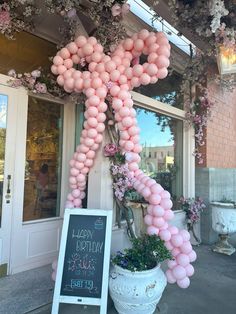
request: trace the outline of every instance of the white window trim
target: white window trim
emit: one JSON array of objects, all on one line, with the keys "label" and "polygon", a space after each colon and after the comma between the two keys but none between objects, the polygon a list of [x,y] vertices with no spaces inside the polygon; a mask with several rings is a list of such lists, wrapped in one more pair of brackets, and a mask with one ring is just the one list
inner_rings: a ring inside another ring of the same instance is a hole
[{"label": "white window trim", "polygon": [[[183,128],[183,195],[188,198],[189,197],[195,197],[195,159],[193,155],[195,144],[194,135],[194,131],[193,127],[189,126]],[[185,111],[174,107],[136,92],[132,92],[133,101],[136,105],[145,109],[157,112],[168,116],[174,118],[184,121],[186,121],[185,115]]]}]

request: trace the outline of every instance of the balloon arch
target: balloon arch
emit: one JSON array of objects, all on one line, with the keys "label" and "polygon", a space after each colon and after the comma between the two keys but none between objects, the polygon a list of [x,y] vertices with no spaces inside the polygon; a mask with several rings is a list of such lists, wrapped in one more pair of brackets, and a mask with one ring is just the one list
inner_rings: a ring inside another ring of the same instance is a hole
[{"label": "balloon arch", "polygon": [[[66,92],[84,93],[87,98],[85,102],[86,110],[84,114],[85,118],[84,127],[79,144],[70,163],[71,168],[69,181],[72,192],[67,197],[66,208],[72,208],[81,207],[83,198],[85,197],[86,177],[94,161],[95,153],[103,139],[103,133],[105,129],[106,111],[108,106],[105,101],[108,96],[120,134],[119,146],[126,155],[126,160],[129,170],[134,178],[133,186],[145,199],[149,203],[148,212],[144,219],[147,226],[147,233],[158,235],[163,240],[175,259],[168,261],[169,269],[165,272],[169,283],[177,283],[180,288],[187,288],[190,283],[189,277],[193,275],[194,269],[190,263],[196,260],[196,254],[190,243],[190,234],[185,230],[180,230],[176,227],[167,224],[174,216],[169,192],[164,190],[156,181],[150,178],[139,169],[141,146],[139,142],[139,129],[137,123],[136,114],[130,92],[133,88],[142,85],[155,84],[158,80],[166,77],[168,73],[167,69],[169,65],[170,45],[165,35],[161,32],[154,33],[147,30],[142,30],[129,38],[124,40],[108,55],[103,52],[103,48],[94,37],[88,37],[80,36],[59,51],[53,60],[52,71],[57,77],[58,84],[64,88]],[[84,61],[88,64],[88,71],[82,71],[74,69],[74,64],[79,64]],[[141,54],[147,55],[147,61],[143,64],[132,65],[132,61],[138,59]]]}]

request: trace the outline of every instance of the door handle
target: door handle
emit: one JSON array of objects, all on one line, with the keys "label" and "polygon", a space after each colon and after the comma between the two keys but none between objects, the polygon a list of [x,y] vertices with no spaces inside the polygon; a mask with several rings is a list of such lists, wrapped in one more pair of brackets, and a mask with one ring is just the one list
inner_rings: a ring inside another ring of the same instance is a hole
[{"label": "door handle", "polygon": [[11,179],[11,175],[8,175],[7,178],[7,189],[5,197],[6,199],[6,203],[8,204],[10,203],[11,193],[11,185],[10,187]]},{"label": "door handle", "polygon": [[8,175],[7,178],[7,194],[10,194],[11,192],[10,187],[11,175]]}]

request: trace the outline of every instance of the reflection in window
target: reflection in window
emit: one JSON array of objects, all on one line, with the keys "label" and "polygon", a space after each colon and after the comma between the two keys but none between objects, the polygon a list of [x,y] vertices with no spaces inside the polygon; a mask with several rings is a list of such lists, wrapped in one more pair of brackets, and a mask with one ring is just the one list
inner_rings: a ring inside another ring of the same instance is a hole
[{"label": "reflection in window", "polygon": [[55,103],[30,97],[29,100],[28,110],[27,133],[26,158],[25,177],[24,202],[24,211],[23,220],[25,221],[53,217],[59,215],[60,199],[60,177],[61,159],[62,125],[62,105]]},{"label": "reflection in window", "polygon": [[5,155],[5,150],[6,132],[6,121],[7,113],[8,97],[9,96],[0,94],[0,228],[1,226],[2,211],[3,193],[4,171]]},{"label": "reflection in window", "polygon": [[137,118],[139,126],[141,129],[141,143],[143,147],[143,150],[141,154],[141,169],[163,186],[163,188],[170,192],[173,200],[174,201],[182,195],[183,191],[183,158],[182,160],[183,152],[183,122],[179,120],[144,109],[138,108],[137,111]]}]

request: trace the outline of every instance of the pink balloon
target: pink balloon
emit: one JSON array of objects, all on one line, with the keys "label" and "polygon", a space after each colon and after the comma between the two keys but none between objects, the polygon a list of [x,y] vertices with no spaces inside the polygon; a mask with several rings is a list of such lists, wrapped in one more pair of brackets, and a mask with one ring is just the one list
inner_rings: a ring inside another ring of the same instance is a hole
[{"label": "pink balloon", "polygon": [[168,73],[167,69],[163,67],[164,68],[159,69],[157,75],[158,78],[160,79],[164,79],[168,74]]},{"label": "pink balloon", "polygon": [[185,268],[179,265],[175,266],[172,270],[172,273],[175,279],[176,278],[178,280],[184,279],[186,276],[186,272]]},{"label": "pink balloon", "polygon": [[153,193],[157,193],[157,194],[163,191],[164,190],[161,186],[160,184],[156,183],[155,184],[151,186],[151,190]]},{"label": "pink balloon", "polygon": [[[179,248],[174,247],[171,252],[172,256],[175,257],[179,254],[180,254],[181,250],[180,252]],[[172,243],[172,242],[171,241],[171,243]]]},{"label": "pink balloon", "polygon": [[169,226],[168,229],[171,233],[172,235],[177,234],[179,233],[177,232],[179,232],[177,227],[175,226]]},{"label": "pink balloon", "polygon": [[167,220],[172,220],[174,217],[174,212],[173,211],[168,209],[168,210],[165,211],[164,215],[164,219]]},{"label": "pink balloon", "polygon": [[168,283],[173,284],[176,282],[176,279],[173,275],[171,270],[169,269],[168,269],[165,274],[166,274],[166,276]]},{"label": "pink balloon", "polygon": [[190,261],[190,262],[194,262],[196,260],[197,256],[196,252],[193,250],[189,253],[188,254]]},{"label": "pink balloon", "polygon": [[161,217],[154,217],[153,220],[153,225],[159,228],[161,228],[164,224],[165,222],[163,218]]},{"label": "pink balloon", "polygon": [[75,40],[75,44],[79,47],[81,47],[87,43],[87,41],[86,37],[85,37],[81,35],[82,36],[78,36]]},{"label": "pink balloon", "polygon": [[74,207],[75,205],[78,209],[80,207],[82,203],[81,199],[75,199],[74,202]]},{"label": "pink balloon", "polygon": [[159,229],[152,225],[150,226],[148,226],[147,230],[147,234],[150,235],[158,235],[159,231]]},{"label": "pink balloon", "polygon": [[177,279],[177,284],[179,287],[184,289],[189,287],[190,283],[190,281],[188,277],[185,277],[185,278],[178,280]]},{"label": "pink balloon", "polygon": [[133,124],[133,119],[130,117],[125,117],[124,119],[123,117],[122,123],[124,127],[128,127],[127,128],[132,126]]},{"label": "pink balloon", "polygon": [[169,192],[165,190],[161,192],[160,195],[162,198],[163,199],[170,199],[171,196]]},{"label": "pink balloon", "polygon": [[161,197],[157,194],[152,194],[149,199],[150,204],[157,205],[160,203],[161,199]]},{"label": "pink balloon", "polygon": [[[141,195],[142,194],[144,198],[148,198],[151,194],[151,192],[149,188],[147,187],[146,187],[141,191]],[[137,166],[136,170],[137,168],[138,170],[138,166],[137,163],[135,163]]]},{"label": "pink balloon", "polygon": [[194,274],[194,268],[191,264],[187,264],[189,265],[185,266],[186,274],[189,278],[190,277]]},{"label": "pink balloon", "polygon": [[185,267],[188,265],[189,265],[190,261],[189,256],[185,254],[180,253],[176,258],[177,263],[182,266]]},{"label": "pink balloon", "polygon": [[144,217],[144,221],[147,225],[151,226],[152,224],[152,216],[148,214]]},{"label": "pink balloon", "polygon": [[169,199],[162,199],[160,204],[163,208],[167,209],[171,209],[173,205],[172,201]]},{"label": "pink balloon", "polygon": [[161,230],[159,234],[160,238],[165,241],[169,241],[171,238],[171,233],[167,230]]},{"label": "pink balloon", "polygon": [[190,233],[186,230],[181,230],[180,229],[179,234],[183,237],[184,241],[189,241],[190,239]]},{"label": "pink balloon", "polygon": [[177,234],[176,235],[172,235],[171,239],[171,243],[172,243],[174,247],[180,247],[183,243],[183,239],[181,235]]},{"label": "pink balloon", "polygon": [[173,269],[176,265],[177,267],[177,262],[174,260],[170,260],[167,262],[168,268]]},{"label": "pink balloon", "polygon": [[74,207],[74,206],[73,202],[68,200],[66,203],[65,207],[69,209],[75,208]]},{"label": "pink balloon", "polygon": [[181,252],[185,254],[188,254],[189,256],[189,254],[192,250],[192,244],[191,246],[190,242],[184,242],[180,247]]},{"label": "pink balloon", "polygon": [[166,248],[171,251],[171,250],[175,249],[174,248],[170,241],[166,241],[165,244]]}]

